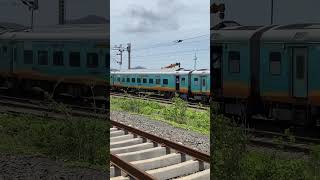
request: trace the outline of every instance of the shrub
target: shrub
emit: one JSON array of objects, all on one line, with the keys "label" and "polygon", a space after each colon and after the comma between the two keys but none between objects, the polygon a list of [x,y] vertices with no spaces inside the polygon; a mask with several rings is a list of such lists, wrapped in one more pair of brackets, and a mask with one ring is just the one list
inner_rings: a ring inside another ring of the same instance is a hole
[{"label": "shrub", "polygon": [[164,111],[164,118],[168,120],[171,120],[177,123],[182,124],[186,124],[186,120],[187,120],[186,116],[187,108],[187,103],[176,95],[172,100],[173,103],[172,106],[167,106]]}]

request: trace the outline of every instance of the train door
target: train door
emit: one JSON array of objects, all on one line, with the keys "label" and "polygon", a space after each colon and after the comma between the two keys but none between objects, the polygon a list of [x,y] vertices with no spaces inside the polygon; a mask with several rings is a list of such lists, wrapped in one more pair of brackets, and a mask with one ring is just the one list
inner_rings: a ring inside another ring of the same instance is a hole
[{"label": "train door", "polygon": [[180,76],[176,76],[176,91],[179,92],[180,90]]},{"label": "train door", "polygon": [[12,57],[10,65],[10,72],[13,73],[14,71],[17,60],[17,49],[18,48],[14,47],[12,49],[12,56],[10,57]]},{"label": "train door", "polygon": [[216,45],[211,48],[211,68],[211,82],[212,88],[217,94],[222,88],[222,68],[223,50],[223,46],[221,45]]},{"label": "train door", "polygon": [[307,97],[307,85],[308,87],[307,80],[307,63],[308,53],[307,48],[293,48],[292,65],[293,70],[292,71],[292,81],[293,79],[292,85],[293,95],[294,97],[303,98]]},{"label": "train door", "polygon": [[207,88],[207,81],[206,76],[201,76],[200,80],[201,79],[200,83],[201,81],[200,85],[200,89],[201,93],[202,93],[206,92]]},{"label": "train door", "polygon": [[1,71],[5,72],[9,72],[9,70],[11,67],[11,56],[12,54],[11,49],[7,44],[3,44],[3,46],[1,48],[1,53],[0,51],[1,55],[0,66]]}]

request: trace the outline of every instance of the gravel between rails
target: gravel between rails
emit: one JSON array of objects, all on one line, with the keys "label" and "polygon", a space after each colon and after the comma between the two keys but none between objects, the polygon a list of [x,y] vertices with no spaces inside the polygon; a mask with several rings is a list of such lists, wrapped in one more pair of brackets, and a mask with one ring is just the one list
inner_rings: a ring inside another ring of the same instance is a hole
[{"label": "gravel between rails", "polygon": [[99,180],[104,180],[109,178],[109,173],[93,169],[80,167],[69,167],[64,166],[62,162],[51,160],[45,157],[28,155],[18,155],[0,154],[0,180],[4,179],[17,180],[32,180],[36,179],[39,180],[72,179],[90,180],[94,179]]},{"label": "gravel between rails", "polygon": [[110,111],[110,118],[115,121],[129,125],[133,127],[169,140],[173,141],[198,150],[205,153],[210,153],[210,137],[205,135],[200,134],[192,131],[174,127],[164,122],[153,120],[150,118],[144,116],[136,115],[130,113],[119,111]]}]

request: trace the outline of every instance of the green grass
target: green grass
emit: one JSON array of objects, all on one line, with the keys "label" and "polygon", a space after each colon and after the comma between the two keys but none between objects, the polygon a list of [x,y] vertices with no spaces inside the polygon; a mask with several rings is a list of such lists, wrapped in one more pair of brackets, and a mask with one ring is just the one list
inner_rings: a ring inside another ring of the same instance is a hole
[{"label": "green grass", "polygon": [[142,100],[131,98],[111,97],[110,102],[111,106],[111,110],[124,111],[132,113],[146,116],[155,120],[159,120],[167,123],[173,126],[189,130],[203,134],[209,135],[210,131],[210,115],[209,110],[205,111],[200,111],[188,108],[186,102],[185,102],[179,98],[175,97],[172,105],[166,105],[153,101]]},{"label": "green grass", "polygon": [[100,120],[79,120],[75,119],[59,120],[29,116],[0,115],[0,153],[18,154],[41,155],[54,159],[64,160],[69,165],[79,165],[101,169],[105,170],[108,159],[109,148],[108,143],[109,127],[107,122]]}]

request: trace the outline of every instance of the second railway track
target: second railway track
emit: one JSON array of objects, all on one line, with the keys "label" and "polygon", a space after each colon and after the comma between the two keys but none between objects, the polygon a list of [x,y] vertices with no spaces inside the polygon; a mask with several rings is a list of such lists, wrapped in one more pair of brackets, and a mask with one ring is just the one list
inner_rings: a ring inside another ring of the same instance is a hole
[{"label": "second railway track", "polygon": [[111,155],[110,178],[112,180],[147,179],[159,179],[163,180],[167,179],[194,180],[200,180],[210,179],[210,156],[206,154],[190,148],[139,130],[123,124],[113,121],[111,121],[112,128],[110,130],[110,151]]},{"label": "second railway track", "polygon": [[[111,92],[110,95],[111,96],[125,98],[133,98],[143,100],[151,100],[159,103],[168,104],[172,104],[172,100],[171,102],[170,99],[167,99],[159,97],[149,96],[144,96],[146,95],[141,96],[130,93],[130,96],[126,96],[125,94],[116,92]],[[209,106],[204,104],[200,104],[189,102],[187,102],[187,106],[190,108],[204,110],[209,110]]]}]

